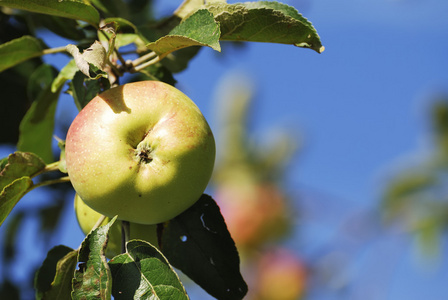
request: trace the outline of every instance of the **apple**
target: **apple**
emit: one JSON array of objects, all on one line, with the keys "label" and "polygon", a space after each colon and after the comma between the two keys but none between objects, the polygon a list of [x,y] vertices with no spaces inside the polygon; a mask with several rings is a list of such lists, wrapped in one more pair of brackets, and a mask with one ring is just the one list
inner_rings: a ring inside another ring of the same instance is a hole
[{"label": "apple", "polygon": [[171,219],[183,212],[198,200],[208,184],[213,170],[215,158],[215,141],[209,125],[197,106],[182,92],[170,85],[156,81],[142,81],[127,84],[107,90],[94,98],[83,108],[71,124],[66,137],[66,165],[68,174],[75,190],[89,207],[108,217],[118,215],[118,219],[141,224],[157,224]]},{"label": "apple", "polygon": [[[86,236],[93,228],[102,215],[89,207],[84,202],[78,194],[75,194],[74,204],[76,216],[81,229]],[[130,235],[129,239],[135,239],[144,240],[152,244],[153,246],[158,247],[157,229],[157,225],[146,225],[134,223],[130,223]],[[122,234],[121,231],[121,221],[117,220],[112,226],[109,231],[109,237],[105,255],[110,259],[121,253]],[[100,225],[104,225],[111,221],[107,216],[104,221]]]},{"label": "apple", "polygon": [[262,256],[258,262],[257,270],[252,291],[254,295],[253,299],[268,300],[272,299],[281,300],[295,300],[302,299],[307,290],[307,279],[308,273],[305,263],[296,254],[285,248],[277,248],[262,254]]}]

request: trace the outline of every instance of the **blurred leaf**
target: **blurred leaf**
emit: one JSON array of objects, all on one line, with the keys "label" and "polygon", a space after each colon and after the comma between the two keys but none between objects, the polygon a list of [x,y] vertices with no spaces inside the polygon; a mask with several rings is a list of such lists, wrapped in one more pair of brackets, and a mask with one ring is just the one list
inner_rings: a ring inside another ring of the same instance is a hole
[{"label": "blurred leaf", "polygon": [[[55,199],[54,204],[39,209],[39,215],[41,227],[41,231],[47,232],[50,231],[50,232],[56,230],[61,216],[64,211],[64,203],[66,202],[60,199]],[[55,200],[60,200],[58,201]]]},{"label": "blurred leaf", "polygon": [[28,85],[28,89],[34,98],[34,101],[22,120],[20,126],[20,131],[19,140],[17,146],[18,150],[23,151],[31,152],[40,156],[47,164],[54,160],[53,156],[52,147],[53,135],[55,120],[54,120],[57,102],[61,89],[60,88],[54,92],[51,91],[51,85],[56,75],[56,71],[52,66],[44,64],[40,66],[33,74],[30,78]]},{"label": "blurred leaf", "polygon": [[127,252],[113,258],[109,263],[111,271],[113,275],[113,285],[112,290],[114,299],[173,299],[188,299],[186,292],[177,275],[171,267],[166,259],[157,249],[147,242],[138,240],[131,240],[126,244]]},{"label": "blurred leaf", "polygon": [[220,33],[219,26],[214,19],[212,14],[208,10],[202,9],[190,16],[177,26],[167,35],[154,42],[147,45],[147,47],[155,52],[162,58],[168,54],[176,50],[192,46],[208,46],[215,50],[220,51],[219,39]]},{"label": "blurred leaf", "polygon": [[43,47],[41,41],[31,36],[24,36],[19,38],[18,38],[0,45],[0,72],[29,59],[35,57],[42,55]]},{"label": "blurred leaf", "polygon": [[28,177],[23,177],[13,181],[13,182],[4,187],[0,193],[0,227],[6,218],[21,198],[26,194],[29,189],[33,184],[32,180]]},{"label": "blurred leaf", "polygon": [[201,47],[187,47],[189,48],[184,48],[171,53],[164,59],[160,63],[163,65],[170,71],[173,73],[177,73],[182,71],[186,69],[190,60],[196,56],[201,49]]},{"label": "blurred leaf", "polygon": [[90,0],[93,5],[103,12],[103,13],[105,17],[119,17],[128,18],[129,16],[129,8],[127,4],[123,1],[121,0]]},{"label": "blurred leaf", "polygon": [[36,13],[46,14],[78,20],[82,20],[96,27],[97,27],[100,19],[98,11],[86,1],[78,0],[60,0],[56,1],[40,0],[0,0],[0,6],[2,6],[29,11]]},{"label": "blurred leaf", "polygon": [[67,80],[72,80],[75,75],[78,70],[79,70],[74,59],[71,59],[68,64],[61,69],[57,76],[53,81],[51,87],[51,92],[54,93],[60,89],[64,85]]},{"label": "blurred leaf", "polygon": [[42,159],[32,153],[16,152],[8,155],[8,162],[5,166],[0,173],[0,191],[7,185],[11,183],[16,179],[20,178],[24,176],[32,176],[45,168],[46,166]]},{"label": "blurred leaf", "polygon": [[20,300],[20,291],[19,287],[15,286],[10,280],[6,279],[1,283],[0,288],[0,297],[1,299],[14,300]]},{"label": "blurred leaf", "polygon": [[406,173],[390,181],[390,183],[383,197],[383,207],[389,221],[390,220],[399,217],[407,209],[412,208],[412,201],[414,198],[412,196],[426,189],[429,189],[437,180],[433,174],[427,172],[409,171],[409,169]]},{"label": "blurred leaf", "polygon": [[211,295],[219,299],[243,299],[247,292],[247,286],[241,275],[239,268],[240,262],[237,250],[218,207],[213,199],[209,196],[204,194],[193,206],[177,217],[164,224],[160,246],[162,251],[173,266],[179,269]]},{"label": "blurred leaf", "polygon": [[33,14],[28,14],[27,17],[32,19],[33,25],[38,28],[35,29],[38,30],[43,27],[51,31],[59,36],[70,40],[79,41],[83,40],[87,37],[85,32],[82,27],[76,20],[72,20],[65,18],[54,16],[49,15]]},{"label": "blurred leaf", "polygon": [[72,296],[72,300],[91,299],[111,299],[111,291],[112,279],[110,270],[105,257],[105,251],[107,244],[109,229],[116,220],[115,216],[107,225],[101,226],[90,232],[82,242],[78,257],[79,269],[75,271],[75,275],[72,284],[73,289]]},{"label": "blurred leaf", "polygon": [[71,291],[71,282],[76,268],[78,251],[62,245],[60,245],[53,248],[48,252],[47,256],[39,270],[36,273],[34,280],[34,285],[36,292],[36,299],[40,300],[43,299],[70,299]]},{"label": "blurred leaf", "polygon": [[264,42],[273,43],[291,44],[299,47],[310,48],[320,53],[324,50],[319,37],[315,29],[309,21],[305,18],[294,8],[285,4],[277,2],[259,1],[234,4],[214,3],[207,5],[206,8],[211,11],[220,25],[221,31],[221,40],[238,41]]},{"label": "blurred leaf", "polygon": [[16,247],[16,243],[19,238],[18,233],[21,225],[24,218],[24,212],[19,212],[11,216],[7,224],[6,233],[4,236],[3,250],[3,254],[6,261],[12,260],[17,253]]}]

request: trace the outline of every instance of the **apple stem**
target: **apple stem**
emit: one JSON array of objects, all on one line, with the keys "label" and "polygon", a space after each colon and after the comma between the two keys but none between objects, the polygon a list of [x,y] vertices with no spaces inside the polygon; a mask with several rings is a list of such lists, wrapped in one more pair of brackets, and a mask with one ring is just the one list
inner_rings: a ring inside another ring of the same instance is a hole
[{"label": "apple stem", "polygon": [[122,242],[121,246],[122,250],[122,253],[126,253],[126,245],[129,240],[130,236],[130,223],[127,221],[122,221],[122,227],[121,225],[122,231]]}]

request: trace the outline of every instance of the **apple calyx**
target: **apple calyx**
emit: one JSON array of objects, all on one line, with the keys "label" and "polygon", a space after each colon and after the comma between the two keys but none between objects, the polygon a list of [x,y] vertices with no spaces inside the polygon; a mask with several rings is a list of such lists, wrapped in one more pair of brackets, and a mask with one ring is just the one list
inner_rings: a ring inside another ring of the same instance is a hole
[{"label": "apple calyx", "polygon": [[137,145],[137,147],[134,152],[134,159],[137,163],[142,164],[147,164],[153,161],[152,149],[148,143],[149,142],[143,141]]}]

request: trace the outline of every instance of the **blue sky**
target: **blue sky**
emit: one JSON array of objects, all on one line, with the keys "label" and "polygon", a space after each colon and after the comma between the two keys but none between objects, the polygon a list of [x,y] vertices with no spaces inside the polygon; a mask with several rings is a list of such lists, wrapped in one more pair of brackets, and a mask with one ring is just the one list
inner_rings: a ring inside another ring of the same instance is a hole
[{"label": "blue sky", "polygon": [[[341,254],[348,262],[340,271],[338,279],[354,280],[357,286],[344,293],[340,290],[341,283],[334,283],[336,293],[313,291],[309,299],[439,299],[448,275],[446,259],[442,258],[432,268],[416,262],[417,257],[411,239],[392,232],[370,239],[360,239],[366,243],[352,245],[340,231],[349,216],[359,216],[357,212],[377,206],[383,184],[396,166],[413,159],[428,147],[428,125],[427,112],[431,97],[440,91],[448,92],[448,2],[441,0],[345,0],[337,1],[329,0],[289,1],[285,3],[304,9],[303,13],[315,26],[326,49],[322,54],[291,46],[253,43],[240,50],[225,46],[223,55],[204,48],[184,72],[176,75],[179,87],[196,102],[209,120],[213,129],[217,129],[216,116],[217,105],[215,93],[220,81],[236,74],[243,74],[253,81],[256,91],[251,127],[255,135],[265,142],[265,133],[273,128],[283,128],[304,144],[288,172],[286,186],[295,193],[305,191],[311,197],[304,200],[306,207],[311,210],[297,236],[290,244],[306,256],[315,259],[318,251],[330,243],[336,248],[328,254]],[[83,238],[72,213],[68,211],[65,233],[57,243],[77,247]],[[163,3],[163,13],[177,6],[181,1],[158,1]],[[46,199],[36,191],[33,197]],[[2,157],[9,151],[2,149]],[[316,211],[321,211],[323,215],[317,216]],[[24,199],[29,206],[33,202]]]}]

